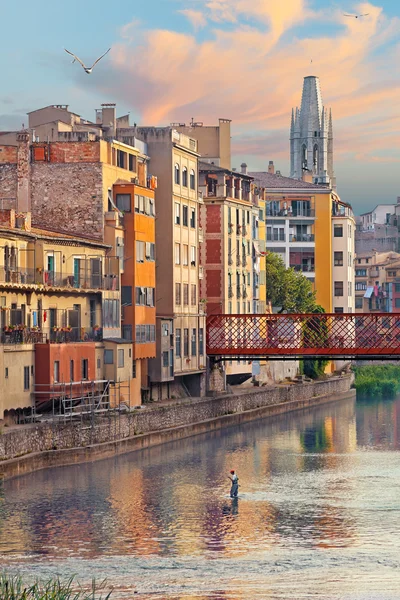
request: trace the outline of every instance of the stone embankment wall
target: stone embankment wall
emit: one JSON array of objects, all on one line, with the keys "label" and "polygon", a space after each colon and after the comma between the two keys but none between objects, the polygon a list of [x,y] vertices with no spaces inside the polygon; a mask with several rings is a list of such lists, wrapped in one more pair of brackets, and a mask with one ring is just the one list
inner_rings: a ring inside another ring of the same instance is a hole
[{"label": "stone embankment wall", "polygon": [[309,406],[351,394],[352,374],[320,382],[263,388],[243,393],[212,398],[190,399],[160,406],[152,405],[118,417],[108,415],[83,423],[43,423],[18,427],[10,430],[3,429],[0,440],[0,471],[7,477],[58,464],[70,464],[143,448],[215,429]]}]

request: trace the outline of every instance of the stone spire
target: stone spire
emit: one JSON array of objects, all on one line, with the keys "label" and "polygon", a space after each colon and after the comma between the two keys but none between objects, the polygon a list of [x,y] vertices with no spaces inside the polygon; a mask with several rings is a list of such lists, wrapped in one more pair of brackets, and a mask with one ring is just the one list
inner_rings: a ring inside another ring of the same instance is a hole
[{"label": "stone spire", "polygon": [[291,178],[302,179],[305,172],[312,173],[314,183],[328,183],[335,188],[336,184],[333,169],[333,138],[332,115],[323,105],[319,77],[309,76],[304,78],[301,106],[300,110],[296,107],[295,111],[292,110],[292,115],[290,137],[291,163]]}]

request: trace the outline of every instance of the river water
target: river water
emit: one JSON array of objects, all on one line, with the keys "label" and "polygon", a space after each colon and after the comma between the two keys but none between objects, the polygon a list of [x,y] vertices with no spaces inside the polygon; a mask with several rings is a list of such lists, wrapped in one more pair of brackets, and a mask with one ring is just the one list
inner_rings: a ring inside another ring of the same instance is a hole
[{"label": "river water", "polygon": [[[385,600],[400,599],[400,401],[363,402],[349,399],[240,426],[96,463],[42,471],[4,483],[0,492],[0,565],[28,576],[75,575],[82,582],[106,578],[114,587],[115,600],[138,597],[174,600],[242,600],[263,599]],[[230,501],[227,474],[232,467],[237,470],[241,487],[238,501]]]}]

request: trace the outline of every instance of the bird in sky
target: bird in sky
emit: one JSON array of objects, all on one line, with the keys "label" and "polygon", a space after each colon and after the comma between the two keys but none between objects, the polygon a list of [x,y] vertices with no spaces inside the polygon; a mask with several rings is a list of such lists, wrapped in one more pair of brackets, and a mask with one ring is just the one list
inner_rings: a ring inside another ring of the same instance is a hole
[{"label": "bird in sky", "polygon": [[344,13],[344,16],[349,17],[356,18],[356,19],[364,17],[369,15],[369,13],[361,14],[350,14]]},{"label": "bird in sky", "polygon": [[64,48],[65,51],[75,59],[72,61],[72,65],[75,61],[79,62],[82,67],[87,74],[91,74],[95,65],[112,49],[110,48],[102,55],[95,61],[91,67],[86,67],[86,66],[76,55]]}]

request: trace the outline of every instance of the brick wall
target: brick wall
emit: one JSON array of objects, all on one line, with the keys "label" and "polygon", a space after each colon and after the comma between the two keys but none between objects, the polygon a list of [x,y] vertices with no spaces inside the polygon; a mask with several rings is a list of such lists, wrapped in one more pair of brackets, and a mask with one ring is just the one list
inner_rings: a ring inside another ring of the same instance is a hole
[{"label": "brick wall", "polygon": [[17,163],[17,159],[18,149],[16,146],[8,146],[0,145],[0,165],[6,163],[12,163],[16,164]]},{"label": "brick wall", "polygon": [[[14,207],[16,207],[17,189],[18,185],[17,174],[17,164],[0,164],[0,207],[1,207],[3,203],[1,201],[3,199],[14,199]],[[7,206],[5,202],[4,204],[4,208],[11,208],[11,205]]]},{"label": "brick wall", "polygon": [[102,168],[100,163],[94,164],[53,164],[46,162],[32,163],[31,170],[31,199],[32,221],[34,226],[48,228],[50,224],[57,230],[98,239],[103,239],[103,207]]},{"label": "brick wall", "polygon": [[82,162],[91,163],[100,161],[100,142],[55,142],[50,144],[50,163],[77,163]]}]

